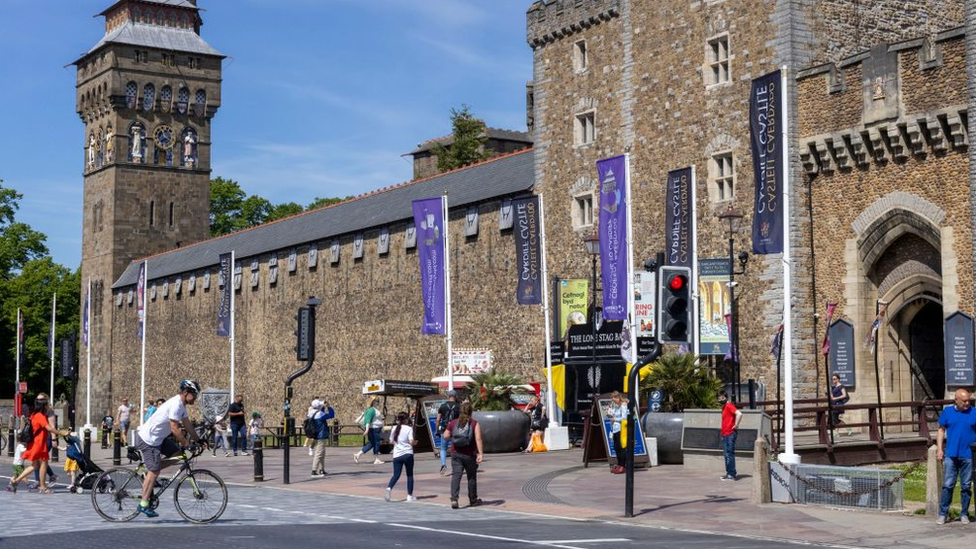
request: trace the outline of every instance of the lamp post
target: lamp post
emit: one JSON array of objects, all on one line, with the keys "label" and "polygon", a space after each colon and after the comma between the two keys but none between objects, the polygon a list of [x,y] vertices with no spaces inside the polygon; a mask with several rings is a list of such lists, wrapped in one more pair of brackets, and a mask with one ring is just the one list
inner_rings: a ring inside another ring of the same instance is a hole
[{"label": "lamp post", "polygon": [[[594,230],[592,233],[583,239],[587,253],[591,256],[592,262],[591,296],[592,296],[591,325],[591,333],[592,337],[591,344],[591,355],[592,359],[590,368],[596,368],[596,345],[597,339],[596,334],[597,330],[596,325],[596,312],[597,306],[596,302],[597,280],[597,259],[600,254],[600,241],[598,233]],[[577,374],[577,396],[579,383]],[[597,379],[594,374],[593,379]]]},{"label": "lamp post", "polygon": [[733,361],[734,379],[734,397],[737,404],[740,400],[741,372],[740,370],[737,302],[735,296],[735,275],[745,273],[745,267],[748,260],[748,252],[742,252],[739,256],[739,261],[742,267],[742,272],[736,273],[735,267],[734,238],[740,221],[744,218],[744,214],[729,203],[728,207],[717,215],[722,222],[728,223],[728,245],[730,277],[729,284],[730,312],[731,317],[730,352]]}]

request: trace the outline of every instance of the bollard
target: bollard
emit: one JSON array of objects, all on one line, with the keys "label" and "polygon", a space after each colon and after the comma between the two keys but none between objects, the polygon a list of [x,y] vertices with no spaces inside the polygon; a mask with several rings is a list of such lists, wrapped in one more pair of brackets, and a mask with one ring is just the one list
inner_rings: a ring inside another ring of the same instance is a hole
[{"label": "bollard", "polygon": [[103,426],[101,429],[101,449],[108,449],[108,442],[110,434],[110,430]]},{"label": "bollard", "polygon": [[113,430],[113,466],[121,466],[121,434],[119,430]]},{"label": "bollard", "polygon": [[[52,435],[48,434],[49,439],[51,443],[50,446],[50,461],[53,463],[59,461],[59,443],[57,434]],[[57,416],[54,416],[54,426],[57,431],[58,428],[58,423]]]},{"label": "bollard", "polygon": [[934,444],[927,449],[926,503],[926,515],[930,517],[936,517],[938,514],[942,482],[942,470],[943,464],[937,458],[937,445]]},{"label": "bollard", "polygon": [[15,416],[11,415],[9,428],[8,435],[8,440],[7,451],[8,457],[13,457],[14,455],[17,442],[16,437],[16,432],[14,426],[14,417]]},{"label": "bollard", "polygon": [[759,505],[771,502],[771,488],[769,458],[769,443],[765,440],[761,438],[757,438],[754,445],[753,474],[753,482],[751,500],[753,504]]},{"label": "bollard", "polygon": [[91,429],[84,429],[83,448],[83,454],[87,462],[91,460]]},{"label": "bollard", "polygon": [[256,438],[253,442],[252,450],[254,461],[254,482],[264,482],[263,467],[263,443],[260,438]]}]

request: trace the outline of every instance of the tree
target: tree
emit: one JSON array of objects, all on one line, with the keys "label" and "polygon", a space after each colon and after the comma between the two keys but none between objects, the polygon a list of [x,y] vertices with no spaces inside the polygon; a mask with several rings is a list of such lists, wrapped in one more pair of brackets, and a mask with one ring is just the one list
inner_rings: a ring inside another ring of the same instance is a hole
[{"label": "tree", "polygon": [[15,221],[15,214],[19,208],[19,201],[24,197],[11,188],[6,188],[2,184],[4,180],[0,180],[0,280],[7,280],[23,267],[27,262],[47,254],[48,250],[44,242],[46,238],[44,234],[33,230],[29,225]]},{"label": "tree", "polygon": [[653,389],[660,389],[664,394],[665,399],[662,406],[664,412],[681,412],[690,408],[716,408],[718,404],[718,397],[722,384],[718,378],[712,377],[706,368],[697,364],[695,356],[691,353],[681,354],[666,354],[652,365],[650,374],[643,378],[640,383],[641,393],[647,393]]},{"label": "tree", "polygon": [[[301,204],[290,202],[275,204],[264,198],[257,195],[248,195],[236,181],[219,177],[211,180],[210,215],[211,236],[218,236],[300,213],[307,210]],[[317,198],[306,208],[309,210],[341,201],[339,198]]]},{"label": "tree", "polygon": [[289,203],[284,203],[273,206],[266,217],[266,221],[272,221],[300,213],[306,210],[301,205],[295,202],[287,202]]},{"label": "tree", "polygon": [[317,197],[307,206],[306,211],[316,209],[333,205],[348,199],[352,198],[352,196],[348,196],[345,198],[334,197],[328,198],[323,198]]},{"label": "tree", "polygon": [[452,136],[453,140],[448,147],[438,143],[433,146],[432,151],[438,158],[438,171],[444,172],[486,160],[493,155],[493,151],[485,148],[488,139],[485,122],[477,118],[471,113],[469,105],[462,105],[461,109],[451,108]]}]

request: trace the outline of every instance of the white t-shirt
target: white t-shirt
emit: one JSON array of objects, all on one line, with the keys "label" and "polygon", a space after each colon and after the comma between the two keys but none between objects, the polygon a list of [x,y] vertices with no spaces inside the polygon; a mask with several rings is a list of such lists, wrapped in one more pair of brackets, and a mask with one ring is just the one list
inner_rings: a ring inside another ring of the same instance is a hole
[{"label": "white t-shirt", "polygon": [[119,416],[119,423],[129,421],[131,406],[127,406],[123,404],[118,408]]},{"label": "white t-shirt", "polygon": [[[409,443],[414,437],[414,433],[413,428],[407,425],[399,426],[400,430],[399,435],[395,440],[391,440],[394,444],[393,453],[393,457],[396,458],[414,453],[413,446]],[[391,431],[391,439],[394,432],[396,431],[397,427],[393,427],[393,431]]]},{"label": "white t-shirt", "polygon": [[14,456],[13,465],[23,465],[23,459],[22,455],[26,450],[26,446],[22,443],[18,443],[15,450]]},{"label": "white t-shirt", "polygon": [[163,440],[172,433],[170,422],[172,420],[179,422],[188,416],[186,408],[179,394],[168,400],[158,408],[156,412],[138,429],[138,433],[141,440],[152,446],[157,446],[161,445]]}]

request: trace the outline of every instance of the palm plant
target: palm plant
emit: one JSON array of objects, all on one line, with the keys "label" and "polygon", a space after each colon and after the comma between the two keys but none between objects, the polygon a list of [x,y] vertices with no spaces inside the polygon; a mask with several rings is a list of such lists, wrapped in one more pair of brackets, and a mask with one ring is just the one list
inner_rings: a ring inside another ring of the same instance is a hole
[{"label": "palm plant", "polygon": [[507,373],[495,368],[488,372],[472,376],[471,392],[470,396],[473,410],[482,411],[505,411],[512,409],[512,402],[511,395],[524,392],[522,379],[515,375]]},{"label": "palm plant", "polygon": [[658,389],[664,392],[664,400],[662,404],[662,412],[682,412],[686,409],[695,408],[718,408],[718,396],[723,384],[720,380],[711,376],[706,367],[695,364],[696,356],[690,354],[670,354],[662,356],[658,361],[651,365],[651,372],[641,382],[640,388],[643,394],[649,393],[651,389]]}]

